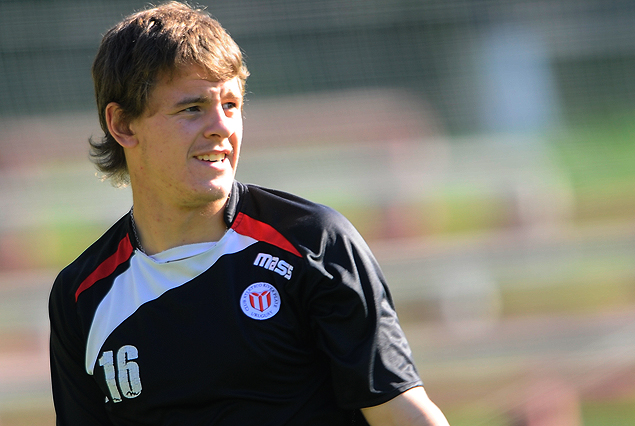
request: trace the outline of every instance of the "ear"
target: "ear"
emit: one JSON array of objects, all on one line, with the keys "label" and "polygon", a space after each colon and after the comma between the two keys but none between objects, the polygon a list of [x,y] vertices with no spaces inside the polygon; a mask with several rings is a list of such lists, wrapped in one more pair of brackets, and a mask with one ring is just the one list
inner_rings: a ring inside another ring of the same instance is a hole
[{"label": "ear", "polygon": [[123,110],[120,105],[114,102],[110,102],[105,109],[105,117],[108,129],[113,138],[124,148],[132,148],[139,142],[131,128],[129,120],[126,118]]}]

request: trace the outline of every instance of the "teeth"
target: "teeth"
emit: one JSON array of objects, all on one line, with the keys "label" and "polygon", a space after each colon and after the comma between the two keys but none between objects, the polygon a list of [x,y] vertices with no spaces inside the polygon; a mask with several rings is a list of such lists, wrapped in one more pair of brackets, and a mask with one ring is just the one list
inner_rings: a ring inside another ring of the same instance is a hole
[{"label": "teeth", "polygon": [[225,154],[207,154],[203,155],[200,155],[196,157],[196,158],[200,160],[213,162],[217,161],[221,161],[225,158]]}]

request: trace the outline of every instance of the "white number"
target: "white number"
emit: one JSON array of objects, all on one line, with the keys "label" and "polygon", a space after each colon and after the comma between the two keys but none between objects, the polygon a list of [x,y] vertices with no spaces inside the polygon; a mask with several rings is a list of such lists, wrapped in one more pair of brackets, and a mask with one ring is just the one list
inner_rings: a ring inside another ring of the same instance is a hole
[{"label": "white number", "polygon": [[130,398],[137,397],[141,392],[142,388],[141,384],[138,363],[129,360],[138,359],[138,351],[136,347],[127,345],[119,349],[117,356],[118,366],[118,373],[119,384],[125,397]]},{"label": "white number", "polygon": [[[120,388],[125,398],[136,398],[141,392],[142,388],[141,384],[138,364],[132,360],[138,358],[138,351],[136,347],[129,345],[125,345],[118,350],[117,355],[117,376],[115,369],[113,351],[105,351],[99,361],[99,365],[104,367],[105,379],[111,395],[113,402],[117,403],[122,401],[121,393],[119,391]],[[117,386],[118,381],[119,388]]]},{"label": "white number", "polygon": [[99,360],[99,365],[104,367],[105,379],[107,385],[110,391],[113,402],[117,403],[123,401],[117,387],[116,382],[116,375],[114,366],[113,355],[113,351],[108,351],[103,353],[102,357]]}]

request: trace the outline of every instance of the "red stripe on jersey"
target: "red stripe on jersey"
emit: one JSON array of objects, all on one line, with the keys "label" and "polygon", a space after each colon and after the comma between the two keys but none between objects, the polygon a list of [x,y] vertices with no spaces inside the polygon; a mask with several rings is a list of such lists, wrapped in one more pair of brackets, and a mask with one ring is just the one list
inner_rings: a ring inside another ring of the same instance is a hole
[{"label": "red stripe on jersey", "polygon": [[281,234],[271,226],[265,223],[252,218],[239,211],[232,227],[233,229],[240,234],[251,237],[259,241],[267,242],[291,253],[299,257],[302,257],[298,250]]},{"label": "red stripe on jersey", "polygon": [[75,300],[77,301],[80,294],[84,291],[89,288],[99,280],[108,276],[114,272],[117,267],[128,260],[132,254],[134,250],[129,238],[128,234],[120,241],[116,252],[99,265],[79,286],[75,294]]}]

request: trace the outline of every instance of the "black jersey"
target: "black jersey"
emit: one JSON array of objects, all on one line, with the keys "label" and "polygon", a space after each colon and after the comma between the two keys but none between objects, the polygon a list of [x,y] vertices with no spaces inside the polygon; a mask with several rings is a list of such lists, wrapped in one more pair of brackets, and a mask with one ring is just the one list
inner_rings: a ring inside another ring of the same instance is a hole
[{"label": "black jersey", "polygon": [[380,404],[421,383],[379,267],[362,238],[345,218],[331,209],[285,193],[235,182],[225,213],[228,232],[213,247],[196,245],[174,248],[150,258],[137,249],[128,213],[57,277],[50,296],[52,386],[58,425],[303,425],[351,425],[354,417],[365,425],[358,408]]}]

